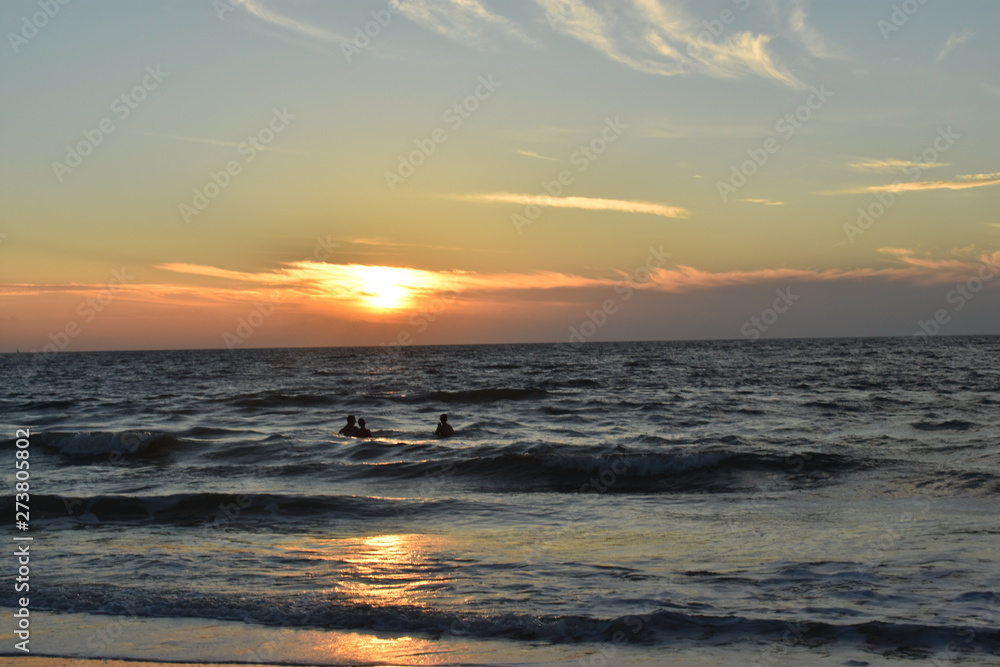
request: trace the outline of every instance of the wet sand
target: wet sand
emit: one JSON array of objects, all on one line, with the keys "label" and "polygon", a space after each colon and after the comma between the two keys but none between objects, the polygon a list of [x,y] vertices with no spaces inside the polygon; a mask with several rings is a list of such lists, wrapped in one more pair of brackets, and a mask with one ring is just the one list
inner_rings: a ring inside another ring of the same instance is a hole
[{"label": "wet sand", "polygon": [[210,665],[217,667],[233,665],[314,666],[517,665],[527,667],[574,665],[579,667],[654,666],[734,667],[757,663],[777,667],[790,667],[806,664],[822,667],[850,665],[873,667],[912,665],[915,658],[948,661],[967,667],[991,664],[988,656],[881,654],[854,647],[830,645],[816,647],[748,641],[744,644],[723,647],[688,643],[652,651],[648,648],[610,643],[552,644],[502,640],[468,640],[451,636],[439,638],[385,633],[267,627],[236,622],[224,622],[195,619],[166,619],[37,612],[32,614],[31,655],[15,654],[12,645],[0,647],[0,665],[23,667],[162,667],[166,665]]}]

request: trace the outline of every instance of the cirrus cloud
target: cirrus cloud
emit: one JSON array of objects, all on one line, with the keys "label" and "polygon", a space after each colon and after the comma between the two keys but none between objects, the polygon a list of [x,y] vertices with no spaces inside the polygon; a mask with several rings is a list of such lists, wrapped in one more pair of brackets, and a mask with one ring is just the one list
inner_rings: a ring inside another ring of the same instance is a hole
[{"label": "cirrus cloud", "polygon": [[498,203],[557,208],[571,208],[598,211],[611,211],[654,215],[669,218],[686,218],[690,215],[688,209],[651,202],[575,196],[561,197],[503,192],[462,195],[451,195],[446,198],[453,200],[482,203]]}]

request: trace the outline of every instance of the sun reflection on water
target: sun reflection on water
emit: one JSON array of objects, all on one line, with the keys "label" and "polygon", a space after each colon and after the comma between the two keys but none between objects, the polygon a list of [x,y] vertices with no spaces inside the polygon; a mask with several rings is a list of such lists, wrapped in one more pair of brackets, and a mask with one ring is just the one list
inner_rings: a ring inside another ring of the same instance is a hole
[{"label": "sun reflection on water", "polygon": [[451,578],[442,568],[436,555],[441,546],[441,539],[426,535],[412,534],[388,534],[334,541],[338,559],[343,563],[335,590],[348,601],[379,606],[411,606],[426,607],[437,589],[444,587]]}]

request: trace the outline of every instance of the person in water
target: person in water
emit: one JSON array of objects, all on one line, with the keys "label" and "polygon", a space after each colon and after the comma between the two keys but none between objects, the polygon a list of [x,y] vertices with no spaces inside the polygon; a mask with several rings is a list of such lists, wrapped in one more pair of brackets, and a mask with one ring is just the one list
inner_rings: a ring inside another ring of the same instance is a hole
[{"label": "person in water", "polygon": [[350,414],[347,418],[347,422],[345,426],[341,430],[340,428],[339,434],[347,436],[354,436],[359,428],[355,423],[355,416]]},{"label": "person in water", "polygon": [[442,437],[448,437],[454,434],[454,429],[448,422],[448,415],[443,413],[440,417],[440,421],[435,431],[435,435]]},{"label": "person in water", "polygon": [[358,421],[358,426],[353,435],[354,437],[361,438],[372,437],[372,434],[370,430],[366,428],[366,423],[363,418]]}]

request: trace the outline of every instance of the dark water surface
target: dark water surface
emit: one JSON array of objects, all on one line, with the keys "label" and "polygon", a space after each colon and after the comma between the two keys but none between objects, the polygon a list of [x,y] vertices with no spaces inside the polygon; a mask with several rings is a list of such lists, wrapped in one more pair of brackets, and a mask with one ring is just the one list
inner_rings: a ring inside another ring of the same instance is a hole
[{"label": "dark water surface", "polygon": [[[748,654],[776,641],[915,653],[997,655],[1000,639],[1000,338],[987,338],[893,339],[413,347],[396,356],[374,348],[96,353],[0,356],[3,449],[13,461],[15,428],[31,429],[33,567],[45,574],[31,588],[32,609],[93,614],[228,619],[266,626],[365,629],[553,642],[624,642],[656,652],[693,644],[746,645]],[[375,438],[360,441],[335,435],[348,412],[366,418]],[[448,412],[458,433],[445,441],[431,436],[439,413]],[[13,607],[14,595],[7,586],[0,602]]]}]

